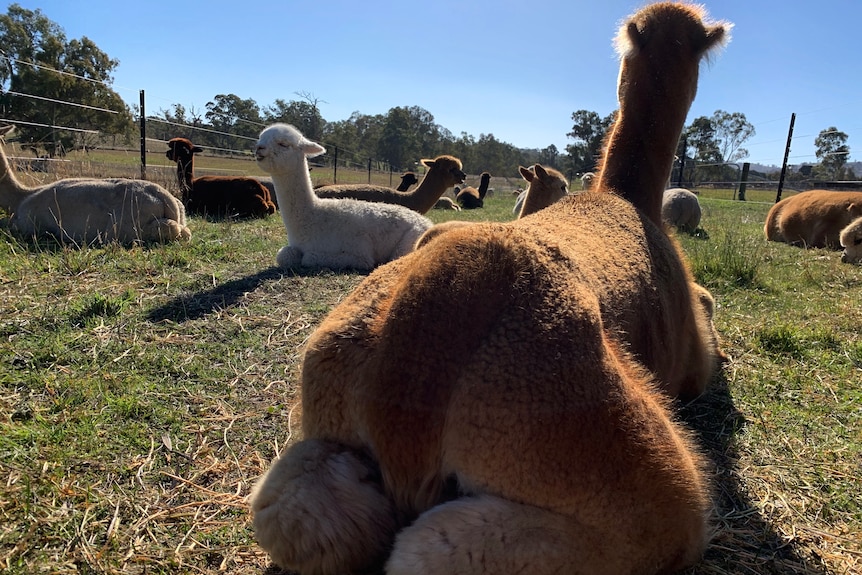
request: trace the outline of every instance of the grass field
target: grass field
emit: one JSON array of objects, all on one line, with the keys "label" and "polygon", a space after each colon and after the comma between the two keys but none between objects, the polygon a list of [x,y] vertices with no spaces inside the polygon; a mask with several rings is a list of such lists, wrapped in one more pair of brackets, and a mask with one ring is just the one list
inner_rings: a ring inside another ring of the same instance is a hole
[{"label": "grass field", "polygon": [[[246,499],[252,484],[284,446],[299,438],[297,373],[303,343],[327,312],[364,278],[360,274],[325,271],[283,272],[272,267],[275,253],[285,240],[278,216],[264,220],[230,223],[191,219],[192,242],[164,246],[69,249],[47,242],[21,241],[0,229],[0,569],[8,574],[273,574],[266,556],[254,543]],[[702,193],[703,233],[680,238],[699,280],[717,297],[716,322],[731,360],[716,377],[709,394],[680,409],[681,417],[695,428],[712,462],[716,497],[716,535],[703,560],[690,574],[859,574],[862,563],[862,267],[840,264],[840,253],[767,243],[761,234],[768,203],[725,201],[726,193]],[[457,213],[432,212],[433,219],[510,219],[514,197],[500,190],[482,210]]]}]

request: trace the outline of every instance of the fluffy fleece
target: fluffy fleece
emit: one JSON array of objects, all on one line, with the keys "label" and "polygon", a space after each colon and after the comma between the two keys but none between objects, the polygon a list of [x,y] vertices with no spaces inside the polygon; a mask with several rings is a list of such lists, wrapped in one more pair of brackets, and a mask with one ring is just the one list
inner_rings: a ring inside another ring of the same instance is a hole
[{"label": "fluffy fleece", "polygon": [[[106,179],[70,178],[35,187],[27,187],[20,183],[11,169],[3,149],[0,145],[0,206],[11,214],[10,223],[11,229],[22,236],[50,235],[62,242],[83,245],[112,242],[127,244],[138,242],[165,242],[190,239],[192,233],[186,225],[185,211],[180,201],[164,188],[154,183],[142,180],[112,178]],[[0,135],[11,134],[12,126],[0,127]]]},{"label": "fluffy fleece", "polygon": [[256,149],[256,158],[260,167],[272,176],[282,218],[288,237],[288,245],[280,249],[276,258],[278,265],[283,268],[306,267],[323,267],[338,269],[370,270],[379,265],[398,258],[411,251],[417,238],[432,225],[430,220],[403,206],[350,199],[323,199],[316,196],[309,176],[307,158],[325,153],[325,148],[307,139],[293,126],[286,124],[274,124],[261,131]]},{"label": "fluffy fleece", "polygon": [[768,212],[764,226],[764,232],[767,240],[780,242],[812,248],[828,248],[837,249],[841,246],[839,234],[852,220],[862,216],[862,192],[843,192],[824,190],[811,190],[788,197],[774,204]]},{"label": "fluffy fleece", "polygon": [[[715,353],[704,306],[679,251],[658,222],[664,169],[644,178],[608,180],[615,186],[565,198],[529,217],[510,222],[457,226],[433,238],[412,253],[372,272],[322,323],[308,341],[302,368],[303,440],[290,447],[256,485],[251,500],[257,538],[280,566],[306,573],[335,573],[384,567],[389,574],[570,573],[670,573],[696,562],[705,546],[710,497],[702,459],[690,434],[670,415],[668,395],[697,395],[709,380]],[[644,139],[653,161],[670,163],[695,90],[698,64],[705,52],[722,41],[728,26],[704,24],[702,8],[664,2],[639,11],[622,28],[631,45],[623,51],[621,111],[643,114],[649,121],[633,122],[613,137]],[[616,194],[639,198],[627,185],[646,185],[647,197],[640,200],[657,221]],[[604,163],[620,176],[633,159],[609,156]],[[675,122],[657,141],[637,129]],[[624,105],[626,98],[646,101],[643,109]],[[611,141],[608,150],[626,151],[620,142]]]}]

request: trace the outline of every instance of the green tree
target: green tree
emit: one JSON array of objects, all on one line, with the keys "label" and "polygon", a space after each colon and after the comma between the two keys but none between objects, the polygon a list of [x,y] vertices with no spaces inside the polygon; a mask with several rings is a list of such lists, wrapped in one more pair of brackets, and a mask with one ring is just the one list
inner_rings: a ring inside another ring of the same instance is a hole
[{"label": "green tree", "polygon": [[595,112],[586,110],[578,110],[572,114],[573,126],[567,136],[575,140],[574,144],[567,145],[566,150],[569,156],[569,169],[574,173],[581,173],[595,170],[598,164],[601,155],[603,142],[606,134],[616,116],[615,112],[603,118]]},{"label": "green tree", "polygon": [[840,179],[844,177],[844,167],[848,160],[850,151],[849,147],[846,143],[848,138],[847,134],[832,126],[820,132],[815,140],[815,153],[820,163],[823,175],[832,179]]},{"label": "green tree", "polygon": [[212,129],[216,132],[213,136],[217,146],[226,149],[250,149],[264,124],[258,104],[253,99],[242,99],[234,94],[220,94],[215,96],[214,100],[207,102],[205,117],[209,122]]},{"label": "green tree", "polygon": [[748,156],[748,150],[741,145],[756,133],[754,126],[748,122],[744,114],[736,112],[730,113],[718,109],[711,117],[702,116],[694,119],[690,125],[683,131],[683,139],[688,146],[682,152],[687,157],[691,157],[701,164],[708,164],[697,168],[697,181],[734,179],[739,175],[734,167],[726,165]]},{"label": "green tree", "polygon": [[303,101],[293,101],[287,102],[282,99],[277,99],[274,104],[264,109],[264,119],[267,124],[281,122],[293,125],[303,133],[307,138],[319,142],[323,136],[325,122],[322,117],[318,108],[315,104]]},{"label": "green tree", "polygon": [[[110,74],[120,63],[104,53],[88,38],[67,40],[63,29],[38,10],[28,10],[11,3],[6,14],[0,15],[0,58],[0,110],[6,118],[20,122],[17,131],[23,141],[45,148],[52,155],[74,147],[87,146],[94,138],[88,131],[109,134],[130,133],[134,125],[129,108],[111,87],[113,80]],[[73,127],[78,130],[69,130],[62,127]]]}]

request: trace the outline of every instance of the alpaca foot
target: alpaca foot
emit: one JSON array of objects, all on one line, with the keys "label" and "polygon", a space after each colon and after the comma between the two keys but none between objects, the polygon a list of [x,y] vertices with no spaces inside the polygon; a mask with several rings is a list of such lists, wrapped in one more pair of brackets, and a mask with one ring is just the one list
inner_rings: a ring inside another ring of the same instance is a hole
[{"label": "alpaca foot", "polygon": [[290,269],[300,267],[302,260],[302,252],[291,246],[285,246],[280,248],[276,256],[276,262],[278,266],[283,269]]},{"label": "alpaca foot", "polygon": [[363,453],[338,444],[311,439],[297,443],[286,451],[257,483],[250,497],[256,540],[279,567],[305,572],[351,572],[377,567],[384,561],[398,527],[392,503],[384,494],[376,463]]}]

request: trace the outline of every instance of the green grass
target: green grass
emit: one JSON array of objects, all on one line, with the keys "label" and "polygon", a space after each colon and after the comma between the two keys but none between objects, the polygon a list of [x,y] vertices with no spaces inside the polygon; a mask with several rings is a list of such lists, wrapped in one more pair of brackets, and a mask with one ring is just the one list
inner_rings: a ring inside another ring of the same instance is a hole
[{"label": "green grass", "polygon": [[[282,447],[300,436],[297,377],[301,346],[321,320],[365,276],[321,270],[287,274],[273,268],[274,255],[285,239],[279,217],[259,221],[223,223],[192,219],[193,240],[187,244],[125,248],[64,249],[47,241],[25,242],[0,231],[0,570],[9,574],[264,573],[269,561],[254,542],[245,498],[254,482]],[[726,201],[717,193],[702,192],[703,230],[679,238],[696,276],[717,297],[716,323],[732,361],[725,365],[708,394],[682,409],[681,417],[694,427],[711,459],[716,483],[716,536],[703,562],[690,573],[850,573],[860,568],[862,521],[862,282],[862,268],[841,264],[838,252],[800,249],[763,240],[762,225],[769,203]],[[514,197],[501,188],[481,210],[460,213],[432,211],[433,219],[510,220]]]}]

